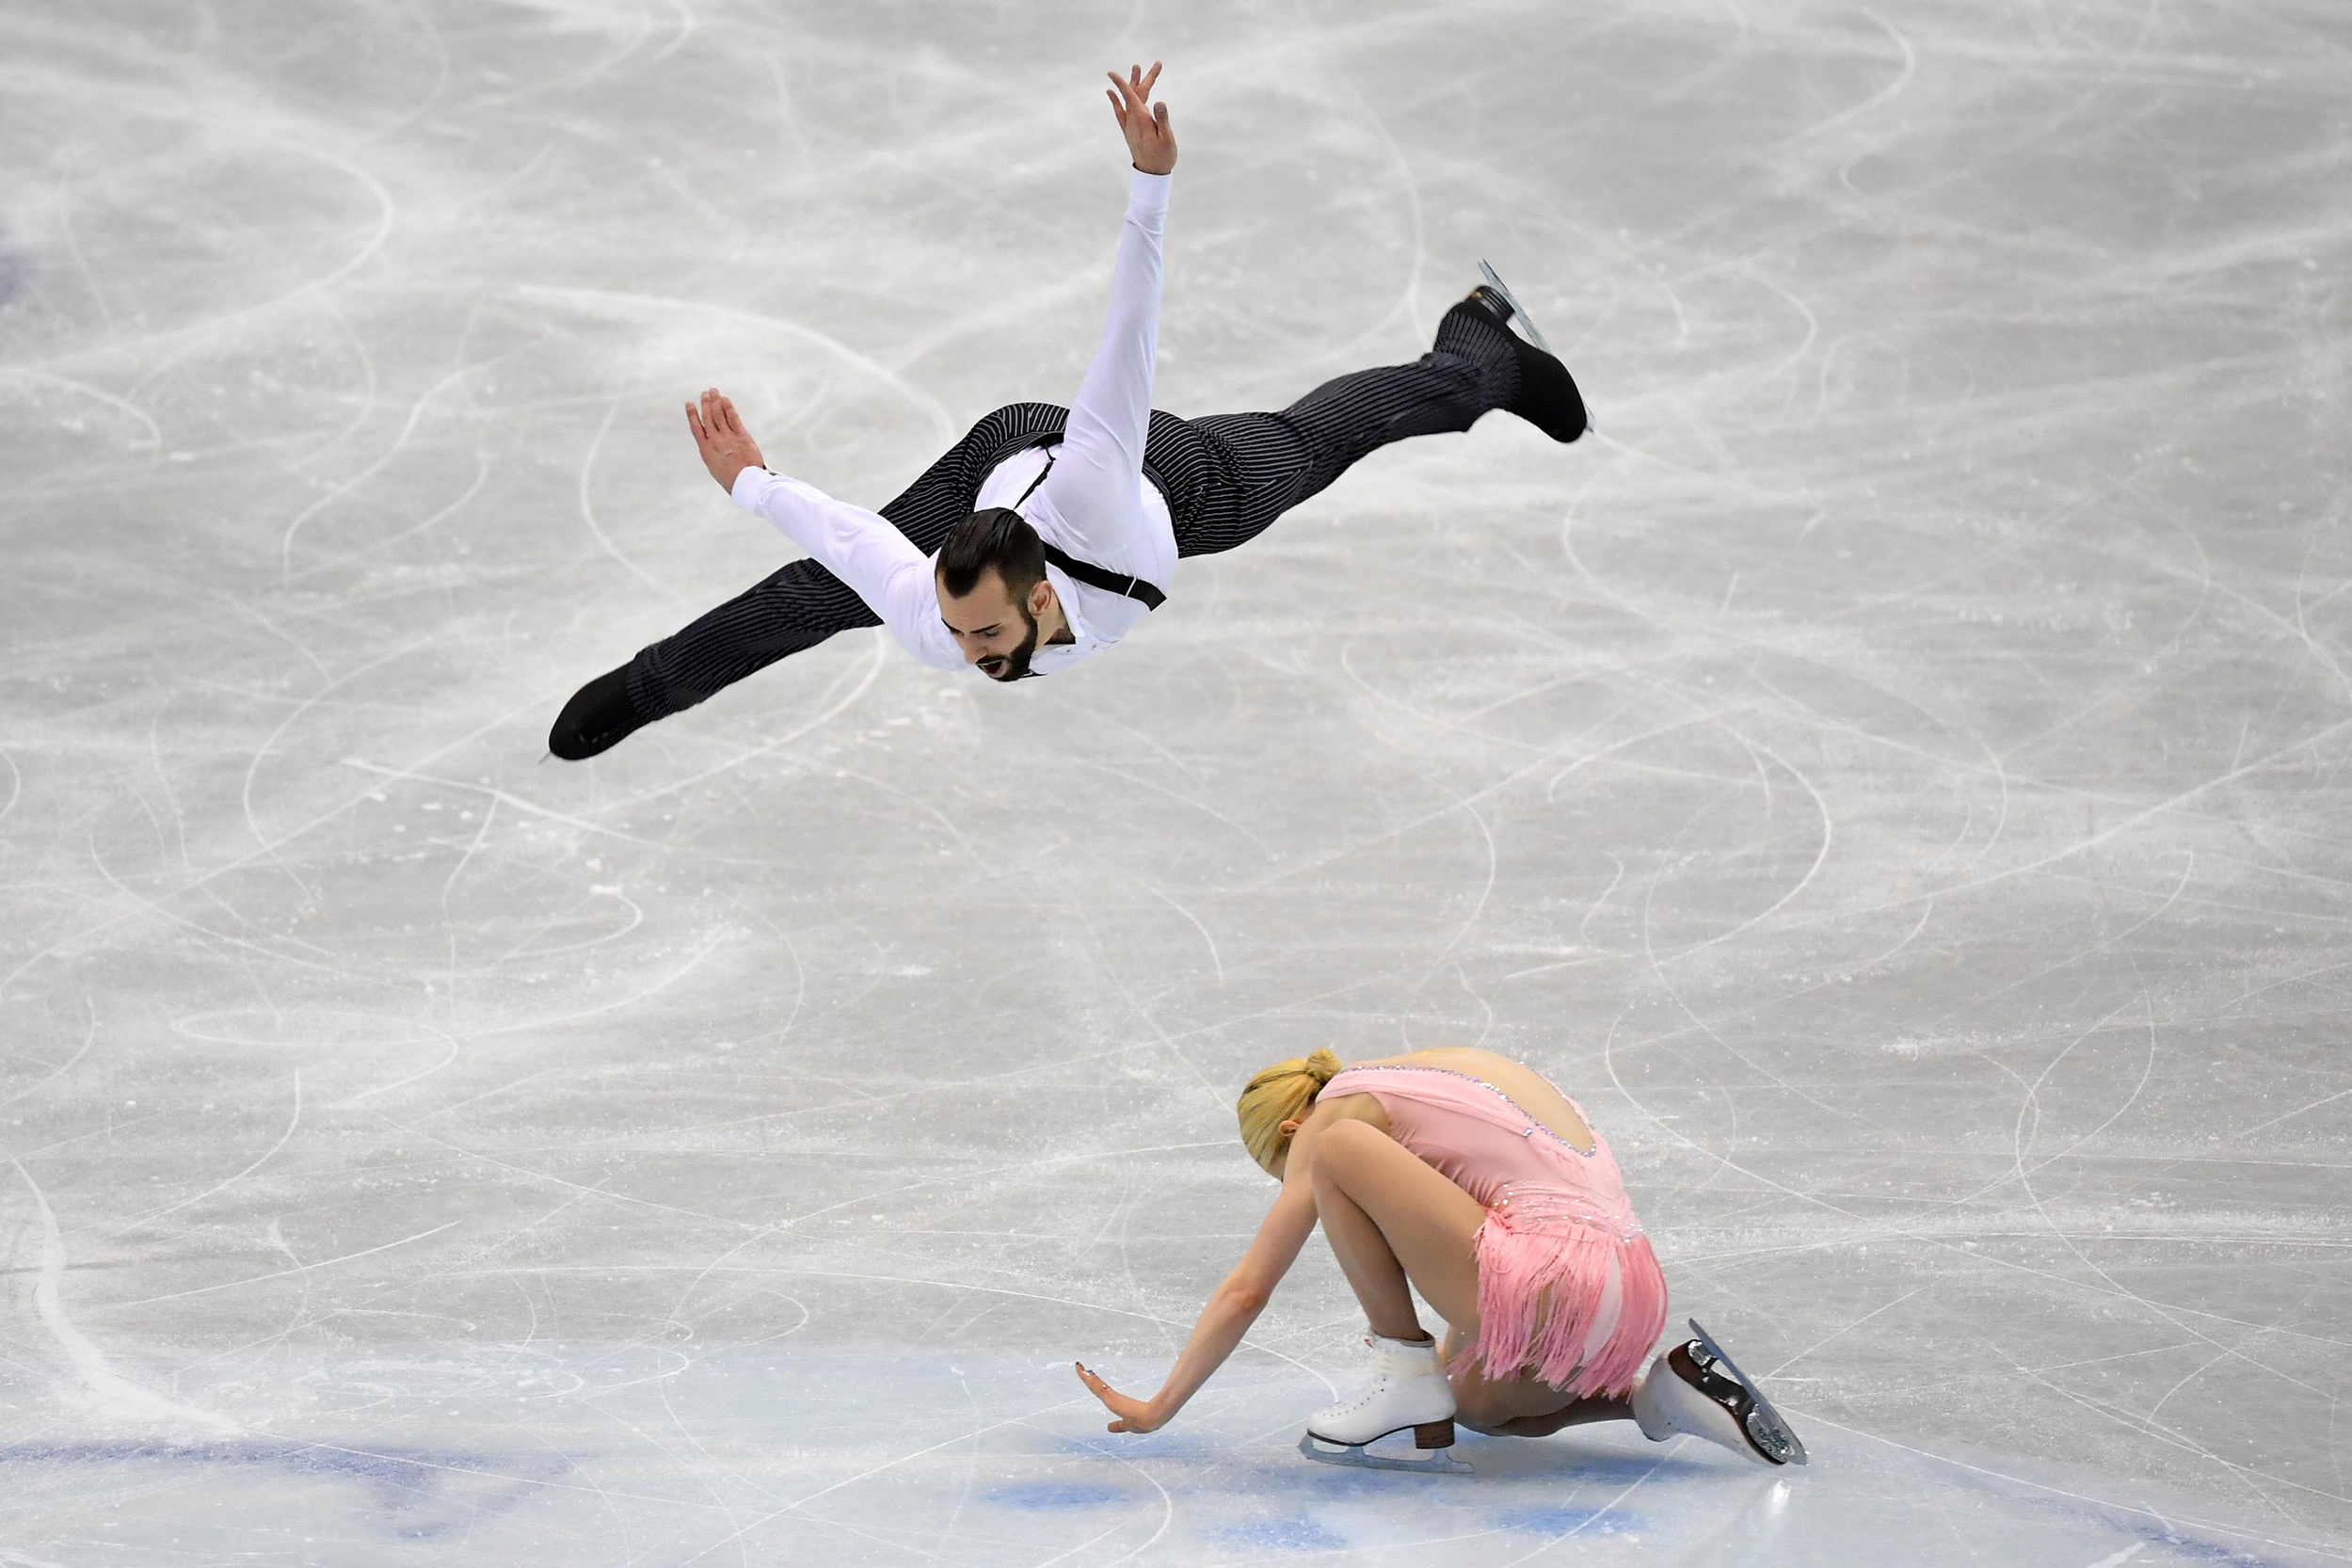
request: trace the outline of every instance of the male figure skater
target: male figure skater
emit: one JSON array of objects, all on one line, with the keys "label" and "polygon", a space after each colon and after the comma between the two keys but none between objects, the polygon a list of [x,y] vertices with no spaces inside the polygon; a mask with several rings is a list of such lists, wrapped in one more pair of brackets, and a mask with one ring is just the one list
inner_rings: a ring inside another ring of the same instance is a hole
[{"label": "male figure skater", "polygon": [[1586,410],[1574,381],[1489,268],[1489,281],[1446,312],[1430,353],[1411,364],[1357,372],[1325,383],[1284,411],[1181,420],[1150,408],[1161,281],[1161,239],[1176,147],[1166,104],[1149,102],[1160,67],[1112,77],[1109,97],[1134,167],[1105,331],[1071,408],[1020,403],[992,411],[879,516],[769,471],[731,403],[713,388],[685,411],[707,469],[741,507],[764,517],[809,553],[586,685],[564,707],[549,737],[552,753],[569,761],[595,757],[644,725],[693,706],[765,665],[846,629],[884,623],[910,654],[937,668],[971,667],[1000,682],[1067,669],[1117,642],[1165,598],[1177,559],[1240,546],[1378,447],[1414,435],[1461,430],[1497,407],[1525,418],[1562,443],[1584,433]]}]

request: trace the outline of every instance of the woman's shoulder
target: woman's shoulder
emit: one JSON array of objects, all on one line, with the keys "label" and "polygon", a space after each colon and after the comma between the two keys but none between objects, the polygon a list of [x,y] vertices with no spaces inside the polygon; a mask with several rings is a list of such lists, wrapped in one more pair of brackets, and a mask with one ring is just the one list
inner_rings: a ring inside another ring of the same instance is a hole
[{"label": "woman's shoulder", "polygon": [[1496,1073],[1514,1075],[1532,1070],[1512,1059],[1484,1048],[1468,1047],[1436,1047],[1351,1064],[1354,1066],[1414,1066],[1435,1067],[1477,1077],[1490,1077]]}]

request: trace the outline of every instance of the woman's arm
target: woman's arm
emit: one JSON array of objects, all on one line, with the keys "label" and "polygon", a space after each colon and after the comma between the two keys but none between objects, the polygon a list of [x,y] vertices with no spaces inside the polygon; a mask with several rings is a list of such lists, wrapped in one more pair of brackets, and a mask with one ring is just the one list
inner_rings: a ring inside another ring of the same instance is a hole
[{"label": "woman's arm", "polygon": [[1317,1213],[1303,1151],[1295,1147],[1287,1168],[1284,1187],[1243,1257],[1211,1295],[1166,1382],[1148,1402],[1124,1396],[1080,1364],[1077,1368],[1082,1382],[1116,1417],[1107,1428],[1112,1432],[1148,1432],[1168,1422],[1236,1349],[1315,1227]]}]

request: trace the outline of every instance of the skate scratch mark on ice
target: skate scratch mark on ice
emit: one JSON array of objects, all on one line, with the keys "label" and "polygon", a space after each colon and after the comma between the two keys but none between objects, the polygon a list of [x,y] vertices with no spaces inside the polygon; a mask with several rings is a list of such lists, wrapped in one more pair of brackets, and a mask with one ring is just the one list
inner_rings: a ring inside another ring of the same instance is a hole
[{"label": "skate scratch mark on ice", "polygon": [[241,1431],[238,1424],[213,1413],[169,1400],[135,1385],[115,1371],[102,1352],[80,1331],[64,1310],[60,1287],[68,1261],[60,1227],[42,1191],[20,1160],[11,1156],[9,1161],[31,1196],[40,1228],[41,1254],[34,1293],[35,1311],[84,1385],[117,1416],[176,1422],[191,1422],[224,1433]]},{"label": "skate scratch mark on ice", "polygon": [[[470,363],[459,367],[428,388],[412,406],[404,425],[390,446],[375,460],[330,489],[298,512],[286,527],[280,541],[281,584],[291,583],[295,577],[290,559],[296,533],[312,517],[377,474],[407,447],[427,408],[445,390],[483,367]],[[487,473],[488,458],[483,457],[481,473]],[[457,505],[474,492],[471,488]],[[474,488],[479,488],[479,473]]]},{"label": "skate scratch mark on ice", "polygon": [[[1232,891],[1263,891],[1274,885],[1359,856],[1381,844],[1401,840],[1422,827],[1440,821],[1467,805],[1495,797],[1535,774],[1557,764],[1572,746],[1562,744],[1444,807],[1433,808],[1378,834],[1352,842],[1306,861],[1294,863]],[[1692,718],[1675,721],[1579,759],[1560,775],[1562,778],[1591,761],[1648,739],[1711,719],[1711,714],[1702,713]],[[1358,985],[1343,985],[1322,994],[1329,997],[1362,988]]]},{"label": "skate scratch mark on ice", "polygon": [[[382,248],[394,226],[396,204],[386,187],[360,167],[318,146],[306,126],[294,136],[263,143],[269,148],[285,150],[344,173],[366,189],[377,203],[377,220],[374,232],[356,253],[327,273],[267,300],[232,310],[182,328],[151,334],[131,342],[111,339],[90,352],[97,356],[134,348],[149,368],[129,390],[134,397],[176,367],[196,346],[223,328],[251,318],[265,318],[312,295],[329,289],[370,261]],[[157,351],[168,344],[176,346],[159,357]]]},{"label": "skate scratch mark on ice", "polygon": [[712,316],[727,321],[754,323],[818,345],[900,393],[933,421],[942,437],[955,434],[954,422],[945,406],[893,371],[832,336],[786,318],[712,303],[652,294],[545,285],[522,285],[511,292],[518,297],[613,313],[640,314],[654,310]]},{"label": "skate scratch mark on ice", "polygon": [[1912,80],[1917,61],[1916,53],[1907,37],[1875,11],[1864,7],[1860,13],[1884,32],[1901,53],[1900,68],[1891,81],[1846,108],[1755,150],[1757,155],[1768,155],[1815,137],[1840,125],[1866,114],[1901,94]]},{"label": "skate scratch mark on ice", "polygon": [[619,550],[603,529],[595,513],[591,496],[593,468],[601,445],[617,412],[618,399],[610,404],[580,463],[577,480],[577,494],[580,512],[589,530],[600,547],[629,572],[665,600],[682,602],[682,596],[669,586],[654,579]]},{"label": "skate scratch mark on ice", "polygon": [[56,386],[123,413],[144,427],[146,449],[151,453],[160,452],[162,445],[160,429],[153,418],[141,407],[88,383],[51,372],[23,366],[0,366],[0,376],[12,376]]},{"label": "skate scratch mark on ice", "polygon": [[307,1276],[311,1272],[386,1252],[439,1234],[461,1224],[461,1220],[453,1220],[407,1237],[373,1247],[294,1268],[141,1299],[108,1304],[106,1310],[112,1312],[127,1311],[143,1306],[264,1283],[271,1280],[297,1275]]},{"label": "skate scratch mark on ice", "polygon": [[[311,833],[364,802],[374,791],[360,792],[286,833],[275,842],[246,853],[164,893],[161,899],[171,899],[200,888]],[[160,912],[157,901],[140,900],[139,909],[119,912],[65,936],[30,954],[0,978],[0,998],[26,972],[78,943],[129,922],[142,912]],[[505,712],[420,758],[411,767],[420,770],[542,704],[536,702]]]},{"label": "skate scratch mark on ice", "polygon": [[[2007,826],[2009,808],[2009,776],[2002,760],[1979,731],[1939,715],[1911,697],[1833,665],[1826,667],[1843,678],[1860,680],[1876,692],[1912,710],[1941,731],[1962,735],[1985,755],[1981,767],[1957,757],[1944,757],[1914,744],[1873,731],[1815,708],[1752,669],[1745,679],[1774,696],[1818,728],[1851,736],[1871,744],[1916,758],[1952,774],[1988,776],[1998,790],[1998,814],[1987,841],[1959,870],[1964,872],[1980,861],[1997,843]],[[1965,824],[1960,834],[1930,865],[1938,865],[1965,836]]]},{"label": "skate scratch mark on ice", "polygon": [[[2056,1064],[2082,1039],[2104,1025],[2104,1019],[2069,1043],[2027,1088],[2027,1105],[2022,1105],[2012,1134],[2018,1151],[2016,1178],[2028,1202],[2053,1236],[2082,1266],[2122,1296],[2177,1330],[2196,1336],[2224,1358],[2242,1361],[2250,1371],[2274,1377],[2324,1398],[2328,1396],[2311,1384],[2253,1358],[2233,1345],[2225,1345],[2168,1310],[2167,1306],[2125,1287],[2082,1251],[2074,1237],[2051,1215],[2024,1165],[2023,1151],[2029,1105],[2038,1116],[2038,1096],[2040,1085]],[[2170,1432],[2180,1445],[2231,1470],[2275,1508],[2280,1506],[2261,1486],[2264,1480],[2314,1493],[2317,1489],[2242,1466],[2143,1416],[2143,1429],[2159,1435]],[[2121,1419],[2096,1402],[2052,1384],[2053,1389],[2088,1407]],[[2143,984],[2140,1000],[2148,1012],[2152,1056],[2154,1016]],[[2004,1064],[1994,1064],[2013,1078],[2018,1076]]]},{"label": "skate scratch mark on ice", "polygon": [[86,840],[92,863],[115,890],[167,923],[275,961],[326,972],[339,972],[340,954],[291,936],[280,936],[280,940],[315,954],[316,958],[306,958],[212,926],[163,907],[160,902],[148,897],[117,877],[101,855],[93,824]]},{"label": "skate scratch mark on ice", "polygon": [[2331,1103],[2352,1094],[2352,1086],[2330,1094],[2236,1134],[2235,1139],[2242,1139]]},{"label": "skate scratch mark on ice", "polygon": [[[2090,957],[2112,951],[2164,914],[2182,896],[2195,865],[2195,852],[2189,852],[2181,877],[2166,899],[2124,929],[1992,990],[1972,993],[1964,1007],[1981,1013],[1986,1004],[2066,970]],[[1964,1010],[1957,1005],[1939,1014],[1928,1025],[1931,1030],[1942,1028]]]},{"label": "skate scratch mark on ice", "polygon": [[667,848],[666,844],[548,808],[489,784],[458,779],[426,773],[417,769],[394,769],[359,758],[343,758],[340,764],[393,782],[415,782],[480,795],[494,805],[501,805],[583,831],[657,850]]},{"label": "skate scratch mark on ice", "polygon": [[1678,1439],[1641,1474],[1567,1530],[1510,1560],[1497,1568],[1512,1568],[1549,1551],[1562,1542],[1580,1534],[1594,1523],[1616,1513],[1634,1494],[1650,1480],[1666,1463],[1672,1450],[1685,1445],[1689,1439]]},{"label": "skate scratch mark on ice", "polygon": [[379,1095],[392,1092],[438,1073],[456,1060],[461,1051],[461,1044],[458,1038],[429,1022],[424,1022],[423,1026],[428,1032],[440,1038],[446,1046],[445,1054],[441,1059],[416,1072],[388,1083],[346,1096],[330,1104],[328,1110],[344,1110]]},{"label": "skate scratch mark on ice", "polygon": [[[80,243],[73,216],[73,185],[60,184],[55,201],[60,237],[79,277],[98,310],[103,328],[102,341],[110,340],[116,335],[117,325],[105,294],[89,265],[86,253]],[[81,171],[78,157],[72,174],[75,184],[80,184]]]},{"label": "skate scratch mark on ice", "polygon": [[1343,65],[1332,67],[1362,119],[1378,139],[1395,171],[1409,227],[1411,248],[1410,260],[1400,291],[1382,315],[1354,336],[1324,351],[1320,358],[1327,362],[1353,361],[1359,349],[1377,339],[1393,322],[1402,318],[1410,326],[1425,268],[1427,254],[1424,213],[1411,163],[1378,112],[1350,78]]},{"label": "skate scratch mark on ice", "polygon": [[[1667,961],[1657,954],[1654,943],[1653,904],[1661,877],[1654,874],[1645,886],[1637,921],[1642,951],[1652,975],[1670,1001],[1713,1044],[1770,1085],[1839,1119],[1880,1132],[1887,1131],[1872,1120],[1837,1107],[1806,1091],[1735,1047],[1690,1005],[1666,970]],[[1699,815],[1694,812],[1679,830],[1660,859],[1670,862]],[[1718,727],[1743,744],[1747,744],[1736,729],[1719,721]],[[1764,761],[1753,747],[1750,747],[1751,760],[1762,773]],[[1736,1147],[1736,1123],[1725,1148]],[[1714,1156],[1729,1168],[1728,1153]],[[1736,1098],[1727,1102],[1736,1118],[1737,1106]],[[1827,847],[1827,824],[1824,820],[1824,855]]]},{"label": "skate scratch mark on ice", "polygon": [[[1819,818],[1821,840],[1815,858],[1803,875],[1768,908],[1724,932],[1669,954],[1666,962],[1675,962],[1736,937],[1766,920],[1797,897],[1810,885],[1825,861],[1833,840],[1833,821],[1826,802],[1805,775],[1770,748],[1752,742],[1727,723],[1717,727],[1749,751],[1762,774],[1766,760],[1776,764],[1810,795]],[[1764,775],[1768,807],[1769,788],[1768,773]]]},{"label": "skate scratch mark on ice", "polygon": [[2144,1549],[2146,1543],[2137,1543],[2089,1564],[2088,1568],[2119,1568]]},{"label": "skate scratch mark on ice", "polygon": [[[1414,1011],[1435,973],[1482,916],[1496,885],[1498,856],[1490,824],[1471,801],[1457,797],[1456,808],[1467,815],[1479,831],[1485,856],[1485,873],[1480,888],[1469,911],[1410,989],[1399,1017],[1399,1036],[1406,1050],[1412,1050],[1411,1027]],[[1492,1009],[1488,1009],[1491,1027]]]},{"label": "skate scratch mark on ice", "polygon": [[5,1565],[8,1568],[65,1568],[65,1565],[22,1554],[5,1547],[0,1547],[0,1565]]},{"label": "skate scratch mark on ice", "polygon": [[522,953],[540,959],[592,949],[623,939],[645,923],[645,908],[614,885],[591,885],[589,897],[611,899],[628,910],[628,919],[622,926],[577,940],[550,947],[537,947],[537,941],[561,922],[561,915],[542,920],[536,927],[508,945],[495,958],[478,967],[478,973],[495,970]]},{"label": "skate scratch mark on ice", "polygon": [[[1356,648],[1369,634],[1352,634],[1341,643],[1338,660],[1340,670],[1355,687],[1373,700],[1427,727],[1465,737],[1486,745],[1504,745],[1554,758],[1563,749],[1562,744],[1499,734],[1476,723],[1496,710],[1553,689],[1585,680],[1594,673],[1594,667],[1580,668],[1569,676],[1515,690],[1478,709],[1458,714],[1429,712],[1415,706],[1384,686],[1368,679],[1356,666]],[[1377,640],[1384,648],[1394,641],[1394,634],[1384,633]],[[1596,666],[1611,673],[1631,674],[1618,666]]]},{"label": "skate scratch mark on ice", "polygon": [[87,994],[84,1000],[88,1017],[83,1041],[68,1059],[41,1078],[5,1099],[0,1099],[0,1106],[12,1105],[30,1096],[72,1069],[90,1049],[98,1024],[94,1007],[90,1007]]},{"label": "skate scratch mark on ice", "polygon": [[2162,815],[2177,810],[2192,799],[2328,741],[2352,728],[2352,716],[2346,716],[2243,765],[2216,775],[2131,813],[2069,845],[2013,866],[1866,905],[1856,906],[1838,913],[1792,922],[1785,930],[1794,934],[1810,927],[1905,907],[1923,901],[1982,888],[2040,871],[2080,856]]},{"label": "skate scratch mark on ice", "polygon": [[[1805,1411],[1809,1424],[1823,1427],[1924,1460],[1931,1465],[1946,1467],[2032,1493],[2038,1493],[2087,1505],[2097,1512],[2153,1513],[2143,1506],[2121,1504],[2111,1498],[2094,1496],[2022,1476],[1988,1468],[1836,1421],[1817,1411]],[[2180,1522],[2217,1536],[2250,1539],[2264,1546],[2294,1550],[2311,1550],[2316,1543],[2252,1533],[2222,1523],[2188,1515],[2178,1515]],[[2158,1520],[2171,1534],[2181,1533],[2160,1516]]]},{"label": "skate scratch mark on ice", "polygon": [[260,826],[253,803],[253,789],[259,770],[284,733],[339,688],[430,645],[431,637],[416,639],[369,660],[331,680],[297,704],[263,742],[252,757],[245,774],[240,798],[246,823],[260,848],[259,852],[292,875],[277,854],[277,845]]},{"label": "skate scratch mark on ice", "polygon": [[2283,1516],[2287,1511],[2264,1487],[2265,1481],[2339,1502],[2342,1498],[2316,1487],[2294,1481],[2233,1461],[2199,1443],[2179,1429],[2068,1389],[2031,1372],[1996,1345],[1995,1349],[2019,1375],[2086,1411],[2142,1437],[2152,1439],[2214,1464],[2253,1492],[2270,1510]]},{"label": "skate scratch mark on ice", "polygon": [[726,761],[638,794],[612,801],[597,808],[600,813],[616,813],[677,793],[705,780],[728,773],[764,755],[778,750],[824,725],[857,702],[877,679],[891,643],[878,629],[871,639],[872,655],[850,691],[834,704],[792,731],[745,750]]},{"label": "skate scratch mark on ice", "polygon": [[1885,1312],[1912,1299],[1929,1287],[1922,1286],[1906,1292],[1846,1324],[1785,1359],[1776,1367],[1762,1374],[1763,1379],[1768,1382],[1811,1356],[1831,1342]]},{"label": "skate scratch mark on ice", "polygon": [[[456,1004],[458,975],[459,927],[451,911],[450,902],[454,888],[481,848],[494,824],[498,804],[494,798],[483,809],[473,836],[444,879],[438,902],[444,932],[447,959],[444,971],[445,992],[454,1009]],[[452,1053],[429,1071],[438,1071],[456,1058],[453,1041]]]},{"label": "skate scratch mark on ice", "polygon": [[[1144,1542],[1105,1564],[1103,1568],[1113,1568],[1137,1557],[1157,1544],[1172,1527],[1175,1509],[1172,1496],[1159,1480],[1128,1454],[1090,1434],[1079,1440],[1082,1446],[1099,1454],[1105,1454],[1140,1477],[1159,1494],[1161,1505],[1160,1520],[1151,1533]],[[1038,1565],[1042,1568],[1064,1560],[1094,1543],[1089,1541]],[[1100,1533],[1092,1540],[1101,1540],[1126,1527],[1124,1520]],[[1091,1396],[1080,1405],[1095,1402]]]},{"label": "skate scratch mark on ice", "polygon": [[683,47],[695,33],[698,24],[698,18],[691,7],[680,0],[670,0],[670,8],[678,16],[678,29],[669,41],[648,57],[645,64],[649,66],[664,60]]},{"label": "skate scratch mark on ice", "polygon": [[495,461],[488,451],[477,455],[477,472],[472,482],[457,499],[420,521],[376,538],[370,543],[345,553],[318,560],[299,570],[290,572],[280,581],[283,586],[381,552],[432,528],[462,510],[481,490]]},{"label": "skate scratch mark on ice", "polygon": [[293,1105],[288,1125],[274,1144],[236,1174],[200,1193],[167,1207],[115,1223],[106,1227],[106,1234],[115,1235],[152,1222],[210,1198],[248,1176],[282,1150],[298,1126],[302,1112],[302,1097],[300,1073],[297,1067],[293,1074]]},{"label": "skate scratch mark on ice", "polygon": [[742,1542],[749,1533],[837,1491],[938,1451],[967,1443],[976,1443],[988,1434],[1010,1427],[1026,1425],[1032,1416],[1080,1403],[1075,1400],[1064,1400],[1038,1411],[1007,1417],[903,1454],[808,1494],[764,1514],[680,1561],[679,1568],[687,1568],[727,1546]]},{"label": "skate scratch mark on ice", "polygon": [[372,416],[378,401],[378,389],[374,358],[358,333],[351,326],[346,312],[333,301],[322,301],[320,308],[333,323],[359,361],[361,384],[358,410],[333,436],[302,454],[297,462],[304,467],[316,462],[348,440]]},{"label": "skate scratch mark on ice", "polygon": [[1094,947],[1094,955],[1102,974],[1108,978],[1127,1005],[1148,1025],[1167,1054],[1193,1075],[1197,1081],[1215,1097],[1223,1097],[1220,1086],[1186,1054],[1176,1041],[1160,1022],[1153,1009],[1137,998],[1114,962],[1105,959],[1091,910],[1083,903],[1074,903],[1070,906],[1076,910]]},{"label": "skate scratch mark on ice", "polygon": [[[709,938],[672,972],[641,990],[610,1001],[563,1015],[533,1017],[488,1027],[454,1032],[449,1037],[454,1041],[471,1042],[523,1032],[554,1029],[632,1007],[664,991],[689,976],[710,954],[735,934],[724,931]],[[338,1108],[354,1101],[338,1101]]]},{"label": "skate scratch mark on ice", "polygon": [[1152,780],[1130,774],[1110,764],[1083,758],[1066,757],[1061,760],[1064,768],[1075,766],[1101,773],[1128,786],[1150,792],[1211,819],[1247,840],[1258,850],[1264,861],[1271,863],[1280,858],[1276,849],[1242,824],[1201,800],[1179,793]]},{"label": "skate scratch mark on ice", "polygon": [[1186,919],[1201,936],[1211,958],[1218,987],[1223,988],[1225,981],[1218,948],[1213,936],[1204,923],[1187,907],[1155,886],[1147,888],[1157,897]]}]

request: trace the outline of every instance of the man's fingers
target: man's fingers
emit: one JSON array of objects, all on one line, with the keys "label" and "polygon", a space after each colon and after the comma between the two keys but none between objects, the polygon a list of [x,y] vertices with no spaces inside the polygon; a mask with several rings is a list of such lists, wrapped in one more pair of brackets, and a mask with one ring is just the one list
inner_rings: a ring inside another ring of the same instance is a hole
[{"label": "man's fingers", "polygon": [[707,438],[705,428],[695,406],[691,401],[684,405],[691,430],[698,443],[704,441]]},{"label": "man's fingers", "polygon": [[1170,134],[1170,117],[1167,105],[1162,103],[1154,106],[1153,115],[1155,125],[1162,135]]},{"label": "man's fingers", "polygon": [[1161,62],[1155,61],[1148,72],[1142,80],[1141,89],[1147,97],[1161,72]]}]

